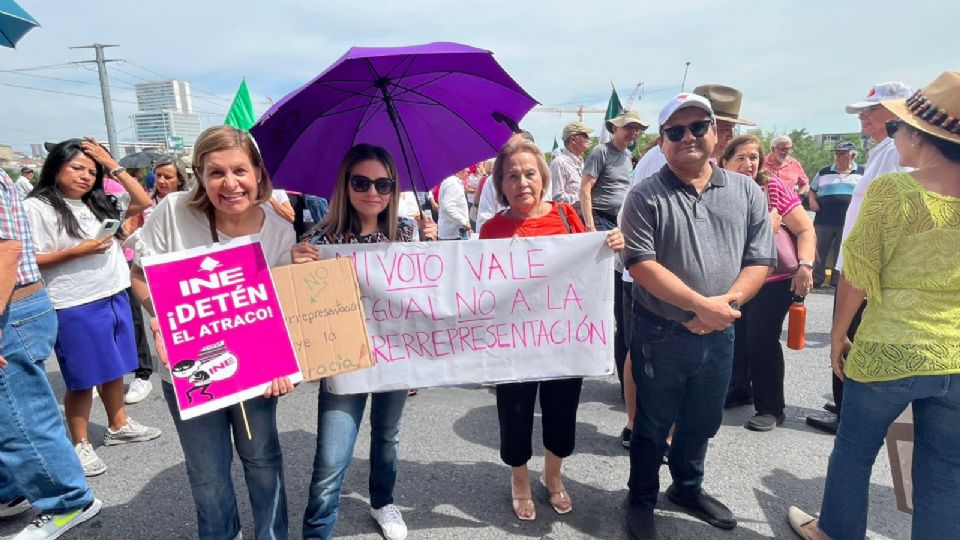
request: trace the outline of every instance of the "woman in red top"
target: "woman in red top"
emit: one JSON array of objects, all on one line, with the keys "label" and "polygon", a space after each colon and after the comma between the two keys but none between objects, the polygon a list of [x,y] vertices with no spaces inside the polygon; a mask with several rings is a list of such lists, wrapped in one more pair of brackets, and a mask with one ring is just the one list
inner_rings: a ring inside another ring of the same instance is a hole
[{"label": "woman in red top", "polygon": [[[582,378],[513,383],[497,385],[497,407],[500,426],[501,458],[512,467],[512,504],[517,517],[522,520],[535,520],[536,512],[532,499],[527,464],[532,455],[531,443],[535,401],[539,389],[543,429],[543,443],[546,450],[544,470],[540,480],[549,493],[549,502],[557,513],[564,514],[572,510],[572,503],[562,483],[560,472],[563,459],[572,454],[575,443],[576,412],[578,407]],[[481,230],[480,238],[508,238],[516,236],[541,236],[584,232],[585,227],[573,208],[567,204],[541,200],[546,187],[550,181],[549,169],[542,153],[534,144],[521,138],[507,144],[496,158],[492,177],[498,201],[507,208],[485,223]],[[612,229],[607,236],[607,245],[615,251],[621,251],[625,244],[620,229]]]}]

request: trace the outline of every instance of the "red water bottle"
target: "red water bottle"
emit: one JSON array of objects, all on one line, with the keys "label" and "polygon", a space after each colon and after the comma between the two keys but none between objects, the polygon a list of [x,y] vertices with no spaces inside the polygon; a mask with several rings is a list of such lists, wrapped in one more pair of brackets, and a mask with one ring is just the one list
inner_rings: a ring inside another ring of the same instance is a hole
[{"label": "red water bottle", "polygon": [[788,348],[795,350],[803,350],[805,343],[805,334],[806,308],[804,304],[804,297],[800,296],[793,296],[793,302],[789,308],[788,329],[787,344]]}]

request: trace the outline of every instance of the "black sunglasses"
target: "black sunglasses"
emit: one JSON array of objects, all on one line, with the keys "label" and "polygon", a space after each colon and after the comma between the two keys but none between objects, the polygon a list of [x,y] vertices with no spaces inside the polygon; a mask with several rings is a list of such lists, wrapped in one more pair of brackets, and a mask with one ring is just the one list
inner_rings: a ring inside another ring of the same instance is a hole
[{"label": "black sunglasses", "polygon": [[373,180],[361,175],[352,175],[349,180],[351,187],[355,192],[362,193],[368,192],[372,184],[376,191],[379,195],[388,195],[394,190],[395,181],[389,178],[384,177]]},{"label": "black sunglasses", "polygon": [[888,137],[893,138],[900,127],[902,126],[903,122],[900,120],[889,120],[885,122],[886,133]]},{"label": "black sunglasses", "polygon": [[686,130],[689,129],[693,136],[699,138],[704,136],[708,131],[713,122],[710,120],[702,120],[686,125],[682,125],[672,126],[668,128],[664,128],[662,131],[671,142],[679,142],[683,137]]}]

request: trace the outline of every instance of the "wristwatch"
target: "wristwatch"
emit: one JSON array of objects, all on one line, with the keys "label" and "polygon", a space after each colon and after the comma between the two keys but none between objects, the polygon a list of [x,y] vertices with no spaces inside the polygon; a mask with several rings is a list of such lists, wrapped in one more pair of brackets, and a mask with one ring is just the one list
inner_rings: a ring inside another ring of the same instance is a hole
[{"label": "wristwatch", "polygon": [[812,260],[799,260],[798,263],[799,266],[806,266],[811,268],[811,270],[814,266],[814,261]]},{"label": "wristwatch", "polygon": [[122,166],[119,166],[115,168],[108,171],[109,175],[113,178],[116,179],[118,174],[125,172],[126,169]]}]

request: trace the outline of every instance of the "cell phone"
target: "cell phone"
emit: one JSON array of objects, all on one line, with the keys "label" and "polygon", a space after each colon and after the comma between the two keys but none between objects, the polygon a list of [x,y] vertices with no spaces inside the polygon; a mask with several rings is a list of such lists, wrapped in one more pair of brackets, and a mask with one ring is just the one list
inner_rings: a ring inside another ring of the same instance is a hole
[{"label": "cell phone", "polygon": [[100,229],[94,238],[98,240],[101,240],[114,235],[121,226],[121,222],[118,220],[109,218],[102,221]]}]

